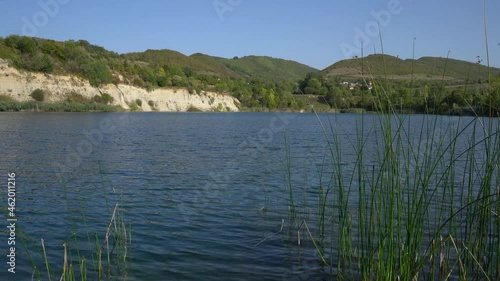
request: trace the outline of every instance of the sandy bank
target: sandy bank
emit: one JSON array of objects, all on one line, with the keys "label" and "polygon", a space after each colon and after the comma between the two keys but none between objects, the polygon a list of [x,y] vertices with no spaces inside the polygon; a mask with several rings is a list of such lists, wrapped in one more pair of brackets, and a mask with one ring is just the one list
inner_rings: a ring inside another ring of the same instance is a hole
[{"label": "sandy bank", "polygon": [[[212,92],[203,92],[200,94],[191,94],[185,89],[157,89],[149,92],[144,89],[124,84],[113,85],[113,84],[102,86],[98,88],[92,87],[89,82],[74,76],[63,76],[21,71],[9,66],[6,61],[0,60],[0,93],[9,96],[18,101],[29,101],[33,99],[29,96],[34,89],[43,89],[47,93],[45,99],[50,102],[64,101],[67,97],[68,93],[77,93],[90,99],[101,92],[106,92],[114,98],[113,105],[119,105],[126,109],[129,109],[129,104],[133,103],[139,98],[142,102],[142,106],[138,109],[145,111],[183,112],[194,108],[204,111],[230,111],[235,112],[239,111],[238,107],[239,101],[231,96]],[[153,108],[148,104],[154,104]]]}]

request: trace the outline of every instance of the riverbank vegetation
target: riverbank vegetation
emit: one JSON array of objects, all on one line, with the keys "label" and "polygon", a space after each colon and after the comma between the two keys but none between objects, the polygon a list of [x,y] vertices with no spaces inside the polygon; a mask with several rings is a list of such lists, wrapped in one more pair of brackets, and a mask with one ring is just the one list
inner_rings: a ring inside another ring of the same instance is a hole
[{"label": "riverbank vegetation", "polygon": [[[446,64],[442,71],[441,81],[429,82],[413,80],[397,84],[385,78],[388,70],[383,68],[374,73],[368,64],[359,67],[364,69],[353,92],[359,93],[358,100],[366,104],[365,108],[380,114],[358,114],[354,126],[347,127],[339,121],[338,115],[318,116],[318,127],[324,135],[324,156],[314,159],[315,174],[302,176],[291,174],[304,160],[295,161],[289,144],[283,162],[289,221],[289,231],[284,240],[298,246],[299,261],[307,263],[304,257],[315,260],[307,264],[320,265],[316,270],[323,279],[358,280],[500,280],[500,164],[499,79],[487,68],[487,81],[470,85],[462,81],[452,87],[446,77]],[[308,75],[301,85],[306,94],[318,94],[328,97],[328,87],[336,88],[340,83],[320,74]],[[438,114],[451,114],[451,110],[469,110],[470,117],[442,116]],[[427,115],[400,114],[405,112],[423,112]],[[332,95],[332,104],[346,100],[336,101]],[[362,59],[354,59],[358,63],[364,63]]]},{"label": "riverbank vegetation", "polygon": [[[22,248],[32,268],[31,280],[51,280],[72,281],[79,280],[83,281],[92,280],[127,280],[132,252],[132,228],[125,215],[124,204],[121,197],[109,181],[105,169],[100,161],[93,170],[98,173],[101,182],[94,186],[83,186],[75,191],[70,185],[74,184],[70,175],[62,174],[58,177],[61,190],[61,199],[65,202],[66,208],[57,219],[65,222],[61,228],[70,229],[67,233],[57,233],[52,235],[50,240],[44,240],[43,233],[29,233],[25,225],[19,224],[20,230],[18,234],[20,241],[19,252]],[[100,194],[104,202],[99,206],[103,211],[97,215],[85,212],[95,208],[90,200],[86,200],[90,194]],[[18,274],[26,274],[26,272],[18,272]]]},{"label": "riverbank vegetation", "polygon": [[109,105],[113,99],[108,93],[104,93],[94,96],[91,100],[77,93],[68,93],[64,102],[45,102],[45,92],[40,89],[35,89],[31,95],[34,101],[17,101],[6,95],[0,94],[0,112],[5,111],[21,111],[44,112],[111,112],[122,111],[123,108]]},{"label": "riverbank vegetation", "polygon": [[[474,62],[459,61],[448,58],[425,58],[404,60],[383,54],[374,54],[363,58],[353,58],[340,61],[321,71],[293,61],[258,56],[236,57],[229,59],[210,56],[198,53],[188,56],[169,50],[149,50],[139,53],[119,54],[91,44],[85,40],[61,42],[38,38],[13,35],[0,39],[0,58],[5,59],[16,68],[28,71],[78,76],[89,81],[92,86],[123,83],[151,90],[166,87],[186,88],[192,94],[210,91],[229,93],[241,101],[244,110],[253,111],[310,111],[311,105],[318,104],[321,111],[376,111],[372,104],[389,101],[400,112],[426,113],[429,108],[438,114],[470,115],[487,113],[488,96],[493,98],[492,103],[496,113],[500,107],[500,69],[487,67],[481,64],[481,60]],[[387,99],[381,99],[373,89],[374,82],[383,86]]]},{"label": "riverbank vegetation", "polygon": [[332,279],[343,280],[466,280],[498,280],[500,276],[500,189],[500,133],[500,123],[496,120],[479,117],[452,117],[432,115],[359,114],[354,128],[347,128],[334,116],[326,120],[324,115],[318,115],[319,128],[325,135],[325,156],[314,159],[314,172],[303,177],[289,173],[303,164],[303,160],[293,161],[293,151],[288,150],[285,162],[285,184],[288,197],[289,230],[284,239],[299,249],[299,261],[310,266],[319,264],[318,271]]}]

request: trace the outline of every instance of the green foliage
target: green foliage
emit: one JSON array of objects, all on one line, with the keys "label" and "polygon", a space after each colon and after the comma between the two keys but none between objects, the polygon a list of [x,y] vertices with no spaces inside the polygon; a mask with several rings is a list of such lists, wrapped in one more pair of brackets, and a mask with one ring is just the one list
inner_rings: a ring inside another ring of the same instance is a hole
[{"label": "green foliage", "polygon": [[117,111],[117,107],[93,103],[67,102],[52,103],[44,102],[37,102],[31,101],[27,102],[9,101],[0,101],[0,111],[30,111],[53,112],[113,112]]},{"label": "green foliage", "polygon": [[183,70],[183,74],[184,72],[185,76],[189,78],[190,77],[194,75],[194,73],[192,69],[188,67],[184,67]]},{"label": "green foliage", "polygon": [[202,112],[202,110],[198,108],[193,105],[190,105],[187,110],[187,112]]},{"label": "green foliage", "polygon": [[159,87],[163,87],[172,86],[172,82],[167,76],[163,75],[159,75],[157,76],[156,77],[156,82]]},{"label": "green foliage", "polygon": [[[192,94],[212,91],[231,94],[240,100],[242,109],[255,108],[305,110],[312,101],[340,110],[350,110],[355,107],[373,111],[376,107],[386,108],[391,105],[405,112],[412,112],[448,114],[458,114],[474,112],[488,116],[490,102],[497,109],[498,87],[487,78],[488,69],[482,65],[441,58],[422,58],[418,60],[402,60],[396,57],[377,55],[341,61],[320,72],[314,69],[294,62],[266,57],[252,56],[228,59],[198,54],[187,56],[170,50],[149,50],[145,52],[120,55],[91,44],[85,40],[64,42],[12,35],[4,39],[0,37],[0,57],[9,59],[15,67],[29,71],[75,75],[86,79],[95,87],[110,83],[120,83],[119,76],[123,77],[123,82],[152,91],[158,87],[185,87]],[[378,87],[386,89],[385,95],[390,99],[381,99],[367,86],[370,81]],[[354,89],[341,85],[345,81],[357,83]],[[490,68],[492,77],[500,76],[500,69]],[[99,96],[94,98],[94,102],[112,104]],[[310,95],[307,99],[297,98],[296,94]],[[476,84],[479,78],[483,84]],[[471,83],[464,88],[466,82]]]},{"label": "green foliage", "polygon": [[91,102],[89,99],[78,93],[74,92],[71,92],[66,94],[66,101],[70,103],[87,103]]},{"label": "green foliage", "polygon": [[153,100],[149,100],[148,103],[149,106],[153,109],[157,108],[156,107],[155,102]]},{"label": "green foliage", "polygon": [[27,54],[34,54],[37,50],[37,43],[33,38],[29,37],[14,35],[9,35],[5,40],[5,45],[12,48],[17,49],[22,53]]},{"label": "green foliage", "polygon": [[[447,58],[427,57],[423,57],[417,60],[408,59],[404,60],[392,56],[379,54],[377,55],[371,55],[364,58],[349,59],[340,61],[323,70],[322,73],[327,77],[341,77],[345,79],[359,79],[362,73],[366,77],[373,75],[377,78],[385,78],[396,81],[411,81],[421,83],[427,81],[443,81],[444,74],[444,80],[449,83],[462,84],[468,81],[486,81],[488,72],[487,66],[470,62],[463,61]],[[493,76],[500,74],[500,69],[494,68],[489,68]]]},{"label": "green foliage", "polygon": [[127,103],[129,107],[130,111],[138,111],[139,109],[139,107],[137,103],[135,102],[137,101],[135,101]]},{"label": "green foliage", "polygon": [[186,86],[186,82],[185,81],[181,76],[177,75],[176,75],[171,78],[172,84],[172,86],[177,87],[182,87]]},{"label": "green foliage", "polygon": [[0,42],[0,58],[11,60],[11,61],[14,60],[16,53],[15,49],[9,47],[5,45]]},{"label": "green foliage", "polygon": [[29,95],[36,101],[43,102],[45,98],[45,92],[41,89],[36,89]]},{"label": "green foliage", "polygon": [[103,84],[107,84],[112,82],[112,74],[108,66],[105,61],[101,60],[96,60],[98,61],[93,61],[86,64],[82,66],[82,73],[85,78],[87,78],[92,86],[97,87]]},{"label": "green foliage", "polygon": [[316,72],[317,70],[308,66],[292,61],[268,57],[256,56],[248,56],[235,59],[231,59],[212,57],[201,54],[195,54],[190,57],[209,66],[212,71],[220,74],[221,72],[230,77],[249,77],[253,79],[259,79],[265,81],[278,81],[289,80],[296,81],[303,78],[308,72]]},{"label": "green foliage", "polygon": [[111,104],[114,102],[114,98],[110,95],[109,94],[104,92],[99,95],[95,95],[92,100],[93,102],[102,104],[106,105]]},{"label": "green foliage", "polygon": [[140,107],[142,107],[142,100],[140,99],[136,99],[136,104]]},{"label": "green foliage", "polygon": [[49,40],[45,40],[40,43],[40,49],[44,54],[49,55],[52,57],[63,61],[66,60],[66,56],[64,54],[64,49],[63,45],[56,42],[57,41]]}]

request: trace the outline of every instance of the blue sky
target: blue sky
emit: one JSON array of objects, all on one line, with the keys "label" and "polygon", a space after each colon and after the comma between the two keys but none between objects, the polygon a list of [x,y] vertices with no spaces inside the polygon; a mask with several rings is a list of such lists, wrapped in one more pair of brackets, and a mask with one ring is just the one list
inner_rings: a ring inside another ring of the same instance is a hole
[{"label": "blue sky", "polygon": [[[149,49],[172,49],[188,55],[198,52],[216,56],[227,57],[251,55],[264,55],[294,60],[321,69],[350,56],[361,55],[360,48],[362,40],[365,55],[382,52],[376,21],[377,16],[380,23],[384,52],[402,58],[411,58],[413,41],[415,37],[415,57],[430,56],[446,57],[449,50],[451,58],[473,61],[480,55],[486,64],[483,1],[459,0],[319,0],[315,1],[295,0],[146,0],[142,1],[122,0],[0,0],[0,36],[4,37],[11,34],[30,35],[58,40],[83,39],[119,53],[142,51]],[[486,0],[491,65],[500,68],[500,0]]]}]

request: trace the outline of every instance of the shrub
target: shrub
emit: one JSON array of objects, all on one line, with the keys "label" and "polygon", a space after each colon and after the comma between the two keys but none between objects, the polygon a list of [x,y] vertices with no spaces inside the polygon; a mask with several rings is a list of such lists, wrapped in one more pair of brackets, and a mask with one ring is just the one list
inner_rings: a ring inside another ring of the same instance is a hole
[{"label": "shrub", "polygon": [[142,105],[142,100],[140,99],[136,99],[136,103],[140,108]]},{"label": "shrub", "polygon": [[41,89],[37,89],[33,91],[30,96],[36,101],[43,102],[45,98],[45,92]]},{"label": "shrub", "polygon": [[106,105],[111,104],[114,102],[114,98],[110,95],[107,93],[102,93],[99,95],[95,95],[92,100],[93,102],[102,104]]},{"label": "shrub", "polygon": [[187,108],[187,112],[202,112],[202,110],[198,108],[193,105],[191,105]]},{"label": "shrub", "polygon": [[24,54],[14,61],[14,64],[18,67],[25,70],[38,72],[42,72],[51,73],[54,67],[52,61],[50,57],[44,54],[39,53],[34,55],[28,54]]},{"label": "shrub", "polygon": [[130,109],[130,111],[138,111],[139,109],[139,108],[136,102],[131,102],[127,103]]},{"label": "shrub", "polygon": [[156,107],[155,106],[155,104],[153,100],[149,100],[148,103],[148,105],[152,108]]},{"label": "shrub", "polygon": [[161,75],[156,77],[156,82],[159,87],[164,87],[173,85],[172,84],[172,83],[165,75]]},{"label": "shrub", "polygon": [[88,98],[76,92],[73,91],[66,94],[66,101],[72,103],[89,103],[90,101]]},{"label": "shrub", "polygon": [[97,87],[103,84],[108,84],[112,82],[113,77],[111,72],[106,62],[100,60],[98,61],[94,61],[86,64],[82,66],[82,72],[84,77],[87,78],[92,86]]},{"label": "shrub", "polygon": [[133,86],[144,88],[145,86],[145,82],[139,77],[135,77],[132,83]]},{"label": "shrub", "polygon": [[101,93],[101,97],[104,103],[104,104],[108,105],[106,104],[112,104],[114,102],[114,98],[112,96],[105,92],[106,93]]}]

